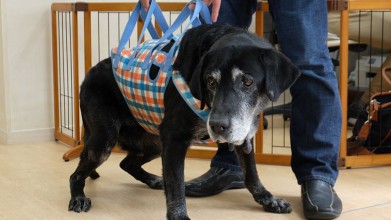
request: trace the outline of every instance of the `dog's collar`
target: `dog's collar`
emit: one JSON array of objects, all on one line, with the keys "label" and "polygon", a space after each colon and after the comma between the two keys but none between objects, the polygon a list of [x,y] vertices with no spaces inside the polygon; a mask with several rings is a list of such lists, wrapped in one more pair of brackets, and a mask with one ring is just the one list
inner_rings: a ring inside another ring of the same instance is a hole
[{"label": "dog's collar", "polygon": [[173,69],[172,74],[172,80],[175,86],[183,99],[187,104],[193,111],[193,112],[199,116],[202,120],[207,121],[208,116],[210,112],[210,111],[206,106],[205,109],[201,110],[201,107],[200,100],[196,99],[191,93],[189,88],[179,71]]}]

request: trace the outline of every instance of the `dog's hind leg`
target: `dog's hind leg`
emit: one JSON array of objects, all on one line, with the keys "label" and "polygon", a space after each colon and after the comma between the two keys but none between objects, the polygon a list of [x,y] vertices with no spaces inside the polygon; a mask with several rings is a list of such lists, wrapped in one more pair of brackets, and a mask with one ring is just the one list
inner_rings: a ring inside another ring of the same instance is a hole
[{"label": "dog's hind leg", "polygon": [[151,188],[156,189],[162,189],[162,177],[157,176],[146,171],[141,167],[146,163],[154,159],[159,157],[161,154],[161,145],[159,136],[148,133],[140,126],[137,123],[137,127],[133,126],[126,125],[121,127],[119,137],[118,143],[122,148],[128,152],[128,154],[120,164],[120,167],[125,171],[131,175],[136,179],[146,184]]},{"label": "dog's hind leg", "polygon": [[141,166],[146,163],[160,156],[155,154],[151,155],[139,154],[138,155],[131,153],[129,153],[125,159],[120,163],[120,167],[131,175],[136,179],[144,183],[153,189],[163,189],[163,181],[162,177],[152,174],[144,170]]},{"label": "dog's hind leg", "polygon": [[[85,123],[84,118],[82,118],[83,120],[83,124],[87,126],[84,126],[84,132],[83,139],[84,143],[86,143],[88,139],[89,140],[91,133],[89,127],[88,128],[86,121]],[[96,170],[94,170],[89,174],[90,178],[95,180],[96,179],[100,177],[99,173],[96,172]]]},{"label": "dog's hind leg", "polygon": [[253,196],[256,202],[262,205],[265,211],[276,213],[290,213],[292,210],[291,206],[286,200],[274,197],[261,183],[257,173],[253,149],[249,154],[243,152],[243,146],[235,146],[235,151],[238,157],[240,164],[245,175],[245,184],[247,188]]},{"label": "dog's hind leg", "polygon": [[82,153],[80,157],[80,161],[78,166],[75,171],[70,177],[71,199],[69,203],[68,210],[78,212],[84,211],[86,212],[90,209],[91,205],[91,200],[85,196],[84,192],[85,180],[88,176],[92,175],[97,174],[95,170],[99,166],[108,158],[110,154],[112,149],[116,143],[118,136],[118,128],[114,128],[117,126],[100,126],[94,123],[94,128],[91,132],[90,136],[86,139],[84,148]]}]

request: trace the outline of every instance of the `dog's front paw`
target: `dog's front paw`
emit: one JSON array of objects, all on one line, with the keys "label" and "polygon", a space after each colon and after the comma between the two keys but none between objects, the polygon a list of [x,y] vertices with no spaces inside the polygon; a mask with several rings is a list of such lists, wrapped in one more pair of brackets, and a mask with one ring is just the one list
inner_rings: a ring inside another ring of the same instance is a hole
[{"label": "dog's front paw", "polygon": [[263,207],[265,211],[275,213],[290,213],[292,210],[290,203],[283,199],[272,197],[271,199],[263,204]]},{"label": "dog's front paw", "polygon": [[80,213],[81,211],[88,212],[91,207],[91,201],[90,199],[85,197],[80,196],[78,197],[74,197],[70,199],[68,210]]}]

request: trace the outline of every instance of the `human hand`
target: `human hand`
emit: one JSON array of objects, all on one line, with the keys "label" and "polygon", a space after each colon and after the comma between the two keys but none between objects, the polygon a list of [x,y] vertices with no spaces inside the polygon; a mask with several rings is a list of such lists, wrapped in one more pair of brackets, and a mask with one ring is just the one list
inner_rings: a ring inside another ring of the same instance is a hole
[{"label": "human hand", "polygon": [[[217,21],[217,17],[218,17],[221,4],[221,0],[203,0],[206,5],[209,6],[212,4],[212,8],[211,17],[212,21],[215,22]],[[188,7],[193,10],[195,8],[194,4],[193,4]]]},{"label": "human hand", "polygon": [[[203,0],[206,5],[209,6],[212,4],[212,8],[211,17],[212,21],[215,22],[217,21],[217,19],[219,12],[221,4],[221,0]],[[148,11],[150,4],[150,0],[140,0],[140,1],[146,10]],[[192,10],[195,8],[194,4],[193,4],[188,7]]]},{"label": "human hand", "polygon": [[150,0],[140,0],[140,1],[146,10],[147,11],[148,11],[150,4]]}]

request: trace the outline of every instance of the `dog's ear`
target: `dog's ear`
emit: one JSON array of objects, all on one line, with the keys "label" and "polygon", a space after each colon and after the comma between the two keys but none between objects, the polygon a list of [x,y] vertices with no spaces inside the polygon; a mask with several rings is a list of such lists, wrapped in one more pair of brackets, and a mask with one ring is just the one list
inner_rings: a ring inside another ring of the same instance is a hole
[{"label": "dog's ear", "polygon": [[173,69],[179,70],[187,82],[189,81],[193,71],[199,63],[203,55],[208,51],[215,41],[215,40],[211,39],[211,34],[208,32],[212,32],[215,28],[214,26],[210,25],[203,25],[190,29],[186,32],[181,40],[179,49],[177,57],[173,65]]},{"label": "dog's ear", "polygon": [[187,82],[189,81],[193,71],[200,62],[202,56],[209,51],[212,46],[223,36],[226,34],[237,30],[231,26],[227,25],[217,24],[209,25],[211,24],[204,24],[190,29],[186,31],[182,39],[181,38],[180,46],[177,57],[173,65],[173,70],[179,70]]},{"label": "dog's ear", "polygon": [[200,61],[193,72],[189,83],[188,84],[191,92],[193,96],[201,101],[201,110],[203,110],[205,106],[206,105],[210,108],[208,92],[207,91],[207,87],[204,81],[204,74],[207,63],[210,56],[208,54],[210,53],[206,53],[204,56],[202,56]]},{"label": "dog's ear", "polygon": [[264,66],[266,75],[265,77],[266,91],[268,96],[271,101],[277,101],[282,92],[289,88],[295,81],[299,77],[300,73],[299,69],[283,54],[273,49],[269,49],[261,48],[260,51],[260,56],[261,62]]}]

